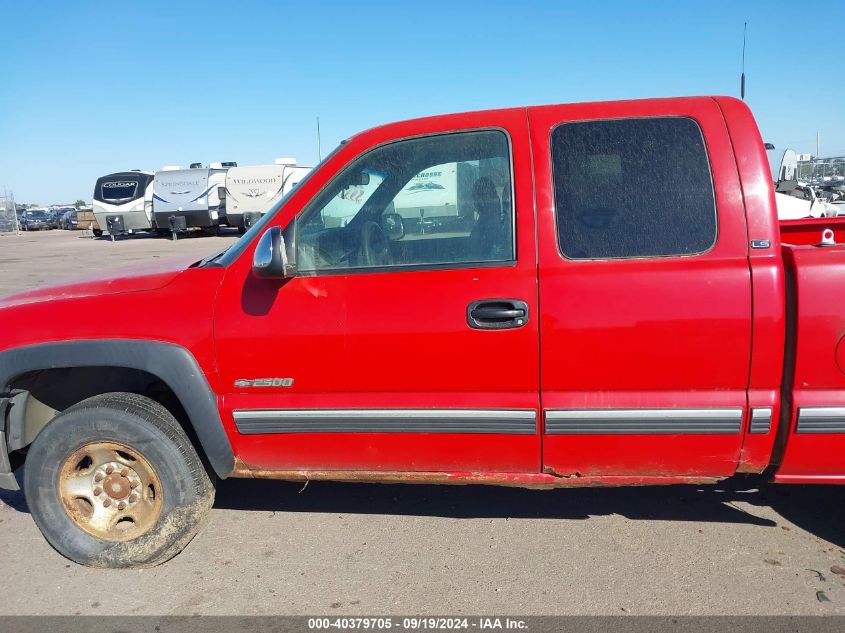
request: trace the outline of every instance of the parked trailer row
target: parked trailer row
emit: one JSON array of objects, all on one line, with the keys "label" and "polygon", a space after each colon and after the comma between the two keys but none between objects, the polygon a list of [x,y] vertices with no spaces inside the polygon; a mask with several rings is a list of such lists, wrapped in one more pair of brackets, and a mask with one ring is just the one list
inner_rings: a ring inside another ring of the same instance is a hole
[{"label": "parked trailer row", "polygon": [[136,170],[113,173],[97,179],[94,193],[94,214],[100,229],[110,235],[152,230],[163,234],[193,228],[236,227],[242,232],[258,218],[269,210],[303,178],[312,168],[296,165],[295,159],[278,159],[276,164],[238,167],[236,163],[213,163],[206,167],[196,163],[186,170],[176,166],[166,166],[156,172]]}]

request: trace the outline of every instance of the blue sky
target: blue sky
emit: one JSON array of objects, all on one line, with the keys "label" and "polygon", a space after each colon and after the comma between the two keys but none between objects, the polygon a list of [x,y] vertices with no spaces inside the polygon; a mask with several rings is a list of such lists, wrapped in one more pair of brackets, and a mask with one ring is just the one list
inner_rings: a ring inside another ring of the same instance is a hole
[{"label": "blue sky", "polygon": [[317,160],[315,116],[321,117],[323,155],[346,136],[380,123],[431,114],[517,105],[696,94],[739,94],[742,24],[748,21],[747,97],[767,142],[814,154],[817,129],[821,134],[821,155],[845,154],[845,84],[841,80],[841,46],[819,35],[826,16],[844,14],[845,0],[827,1],[588,2],[457,2],[260,2],[248,0],[185,2],[27,2],[0,0],[0,18],[4,34],[0,48],[0,187],[14,191],[17,201],[44,204],[90,198],[97,176],[128,168],[157,169],[166,164],[235,160],[242,164],[267,163],[280,156],[295,156],[305,165]]}]

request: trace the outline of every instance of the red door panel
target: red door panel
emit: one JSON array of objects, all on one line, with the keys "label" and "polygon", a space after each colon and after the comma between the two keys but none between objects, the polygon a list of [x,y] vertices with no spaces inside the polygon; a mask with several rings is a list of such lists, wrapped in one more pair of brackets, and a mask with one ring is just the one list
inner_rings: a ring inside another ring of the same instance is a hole
[{"label": "red door panel", "polygon": [[[694,99],[530,108],[531,137],[536,169],[541,320],[541,400],[546,416],[543,443],[543,469],[562,475],[681,475],[720,476],[735,472],[746,422],[746,394],[751,344],[751,292],[742,201],[730,143],[719,108],[713,101]],[[715,245],[703,254],[625,259],[568,259],[561,254],[557,234],[550,140],[553,129],[561,123],[633,117],[690,117],[700,126],[709,157],[715,192],[718,231]]]},{"label": "red door panel", "polygon": [[[538,472],[540,465],[537,289],[531,163],[525,109],[444,117],[380,128],[355,137],[293,196],[270,223],[284,227],[346,163],[369,148],[403,137],[484,128],[504,129],[511,143],[517,262],[445,269],[360,272],[300,276],[281,282],[254,278],[250,271],[253,245],[229,268],[217,301],[215,336],[229,432],[243,463],[258,469]],[[467,323],[467,306],[474,301],[493,298],[517,299],[528,303],[529,319],[522,327],[498,331],[471,329]],[[260,378],[292,378],[292,386],[234,386],[237,380]]]}]

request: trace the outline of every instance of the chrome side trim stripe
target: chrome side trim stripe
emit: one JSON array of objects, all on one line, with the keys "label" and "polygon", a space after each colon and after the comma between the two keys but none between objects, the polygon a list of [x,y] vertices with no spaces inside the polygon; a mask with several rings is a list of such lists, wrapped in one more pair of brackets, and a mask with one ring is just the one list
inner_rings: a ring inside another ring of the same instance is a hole
[{"label": "chrome side trim stripe", "polygon": [[235,410],[233,414],[237,430],[243,434],[320,433],[424,433],[535,434],[537,429],[536,411],[517,409],[294,409],[267,409],[263,410]]},{"label": "chrome side trim stripe", "polygon": [[765,434],[769,433],[771,428],[772,408],[770,407],[752,408],[749,434]]},{"label": "chrome side trim stripe", "polygon": [[740,434],[743,409],[739,408],[722,408],[718,409],[596,409],[574,410],[545,410],[545,433],[557,435],[572,434]]},{"label": "chrome side trim stripe", "polygon": [[796,433],[805,434],[822,434],[845,433],[845,407],[803,407],[799,408],[796,429]]}]

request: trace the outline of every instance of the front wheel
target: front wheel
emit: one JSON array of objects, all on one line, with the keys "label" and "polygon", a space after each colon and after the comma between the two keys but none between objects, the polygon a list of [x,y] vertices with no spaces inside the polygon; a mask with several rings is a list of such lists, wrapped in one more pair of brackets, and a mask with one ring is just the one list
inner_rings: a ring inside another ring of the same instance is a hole
[{"label": "front wheel", "polygon": [[98,238],[102,236],[103,235],[103,231],[100,229],[92,229],[93,235]]},{"label": "front wheel", "polygon": [[59,414],[36,437],[28,452],[24,473],[24,491],[33,518],[49,543],[61,554],[78,563],[92,567],[131,568],[150,567],[165,562],[180,552],[196,534],[210,511],[214,496],[213,484],[200,459],[181,426],[163,406],[145,397],[127,393],[111,393],[89,398]]}]

